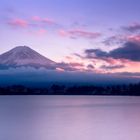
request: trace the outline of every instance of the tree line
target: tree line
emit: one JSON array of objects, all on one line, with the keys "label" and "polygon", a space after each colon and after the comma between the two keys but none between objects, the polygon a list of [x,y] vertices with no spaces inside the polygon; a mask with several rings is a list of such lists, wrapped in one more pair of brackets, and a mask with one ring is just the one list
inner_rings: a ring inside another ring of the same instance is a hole
[{"label": "tree line", "polygon": [[122,85],[116,85],[102,86],[92,85],[88,86],[84,85],[74,86],[70,86],[70,87],[62,85],[53,85],[49,88],[38,88],[28,87],[20,85],[9,86],[5,87],[0,87],[0,95],[100,95],[117,96],[121,95],[126,96],[140,96],[140,83],[136,84]]}]

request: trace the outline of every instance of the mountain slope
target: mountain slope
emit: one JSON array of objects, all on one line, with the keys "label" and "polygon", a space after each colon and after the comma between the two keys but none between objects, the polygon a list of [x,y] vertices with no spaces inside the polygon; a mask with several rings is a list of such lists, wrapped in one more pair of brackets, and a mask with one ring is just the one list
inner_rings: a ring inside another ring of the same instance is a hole
[{"label": "mountain slope", "polygon": [[26,46],[19,46],[17,47],[16,47],[7,52],[0,55],[0,68],[18,67],[24,66],[25,68],[25,66],[37,68],[44,67],[48,69],[55,69],[56,63],[53,61],[43,56],[37,52],[30,48]]}]

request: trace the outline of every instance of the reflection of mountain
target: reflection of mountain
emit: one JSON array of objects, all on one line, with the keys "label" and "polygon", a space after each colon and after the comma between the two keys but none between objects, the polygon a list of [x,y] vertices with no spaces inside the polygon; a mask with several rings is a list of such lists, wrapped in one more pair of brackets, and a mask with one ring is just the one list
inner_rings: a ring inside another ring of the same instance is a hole
[{"label": "reflection of mountain", "polygon": [[16,47],[9,51],[5,53],[0,55],[0,68],[4,68],[3,69],[7,68],[14,67],[14,68],[23,66],[28,67],[32,67],[37,68],[44,67],[48,69],[55,69],[56,65],[57,64],[53,61],[43,56],[37,52],[26,46],[20,46]]}]

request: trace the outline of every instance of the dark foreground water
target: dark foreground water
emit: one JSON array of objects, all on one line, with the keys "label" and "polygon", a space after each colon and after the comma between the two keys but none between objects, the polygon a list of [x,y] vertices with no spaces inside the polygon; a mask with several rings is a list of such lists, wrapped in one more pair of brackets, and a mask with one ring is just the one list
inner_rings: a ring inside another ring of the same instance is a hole
[{"label": "dark foreground water", "polygon": [[112,97],[76,96],[10,96],[0,96],[0,140],[140,140],[140,97]]}]

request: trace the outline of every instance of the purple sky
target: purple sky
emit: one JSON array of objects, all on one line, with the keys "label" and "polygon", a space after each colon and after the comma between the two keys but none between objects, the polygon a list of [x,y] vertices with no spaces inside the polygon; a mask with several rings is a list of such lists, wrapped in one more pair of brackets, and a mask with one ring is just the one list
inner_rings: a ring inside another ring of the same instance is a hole
[{"label": "purple sky", "polygon": [[71,63],[75,67],[78,69],[91,70],[98,72],[140,72],[140,58],[138,54],[140,54],[140,15],[139,17],[140,9],[140,1],[138,0],[68,0],[0,0],[0,36],[1,40],[0,45],[0,52],[2,53],[16,46],[25,45],[29,46],[40,53],[53,60],[59,62]]}]

